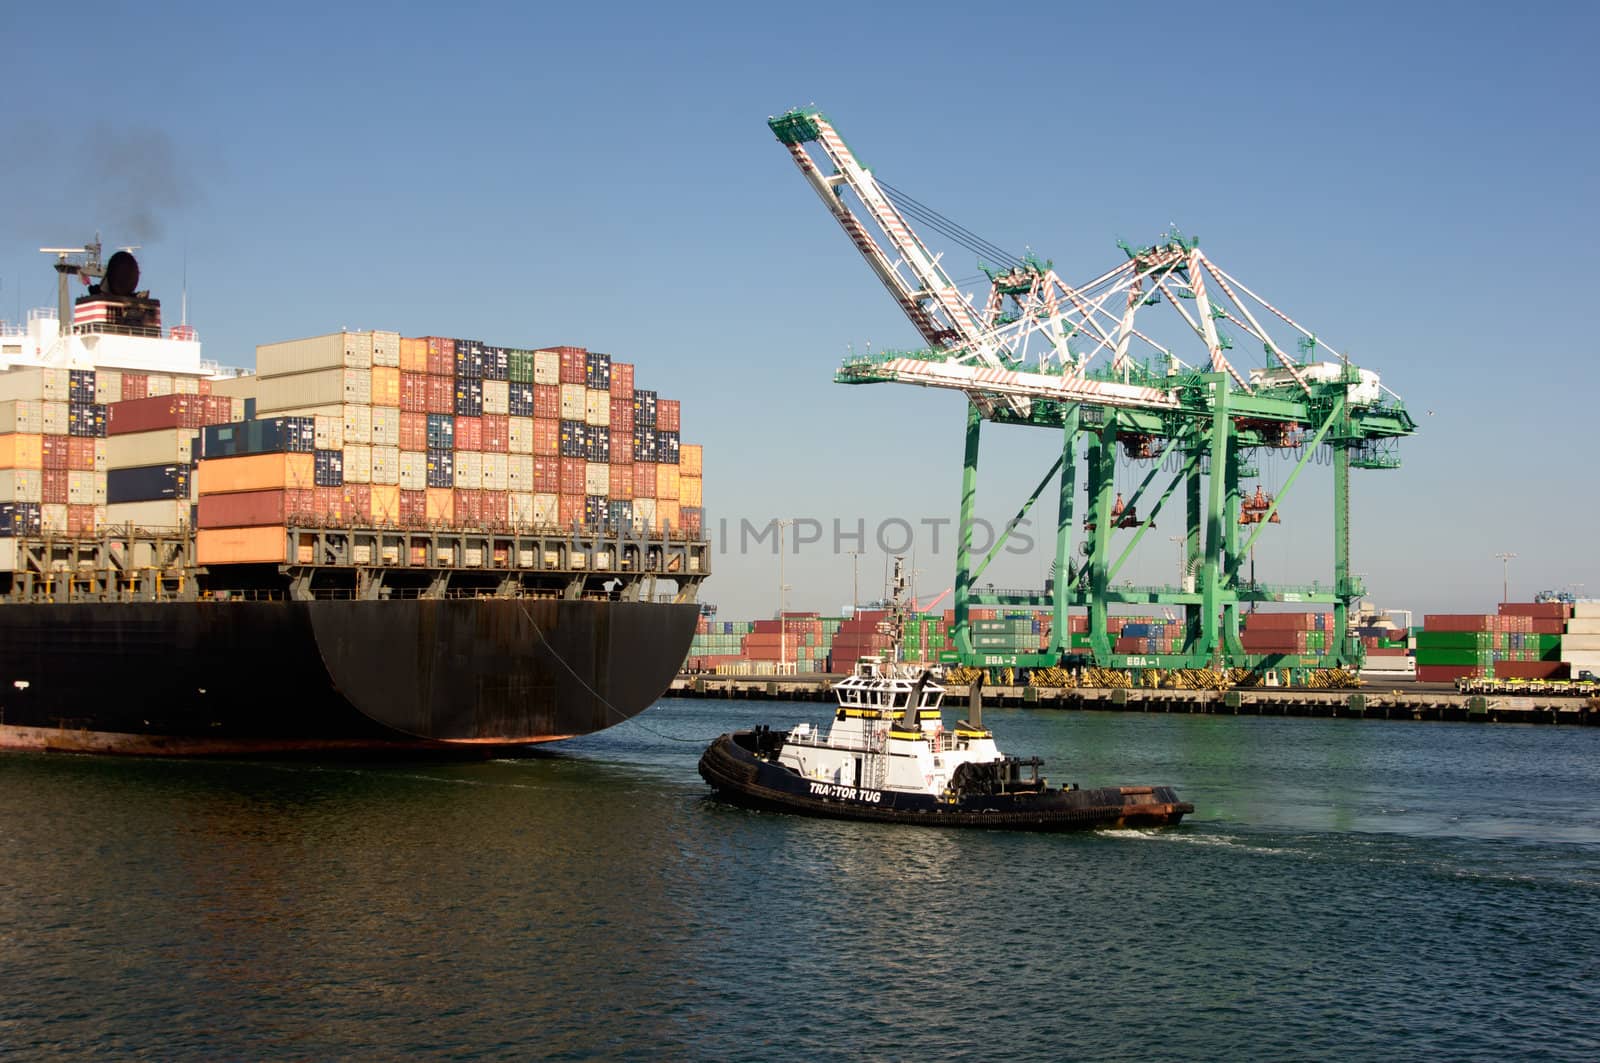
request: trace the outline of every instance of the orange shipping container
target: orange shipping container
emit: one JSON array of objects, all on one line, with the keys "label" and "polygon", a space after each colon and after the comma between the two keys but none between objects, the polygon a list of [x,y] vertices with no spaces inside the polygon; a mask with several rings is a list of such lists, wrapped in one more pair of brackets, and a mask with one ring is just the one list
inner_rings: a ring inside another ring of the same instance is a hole
[{"label": "orange shipping container", "polygon": [[371,396],[370,405],[377,406],[399,407],[401,403],[400,398],[400,371],[399,367],[374,366],[372,370]]},{"label": "orange shipping container", "polygon": [[657,467],[655,496],[659,499],[677,501],[680,497],[680,474],[678,466],[669,464],[662,464]]},{"label": "orange shipping container", "polygon": [[454,491],[450,488],[427,488],[426,493],[426,518],[428,522],[454,523]]},{"label": "orange shipping container", "polygon": [[203,529],[197,532],[196,560],[201,565],[239,563],[287,562],[287,532],[281,525],[249,528]]},{"label": "orange shipping container", "polygon": [[197,474],[197,494],[282,489],[307,489],[315,486],[314,454],[301,453],[269,454],[207,459],[199,464]]},{"label": "orange shipping container", "polygon": [[401,524],[400,497],[400,488],[396,485],[387,485],[373,484],[370,488],[370,514],[373,521],[383,524]]},{"label": "orange shipping container", "polygon": [[696,508],[703,506],[702,479],[697,476],[682,476],[679,483],[680,493],[680,504],[687,507]]},{"label": "orange shipping container", "polygon": [[680,456],[679,463],[680,471],[683,476],[703,476],[703,445],[697,444],[682,444],[680,448]]},{"label": "orange shipping container", "polygon": [[656,506],[656,530],[664,532],[670,529],[675,531],[681,529],[680,518],[680,504],[676,500],[658,499]]},{"label": "orange shipping container", "polygon": [[405,372],[426,373],[428,348],[426,338],[404,338],[400,339],[400,369]]},{"label": "orange shipping container", "polygon": [[0,469],[20,469],[37,470],[43,468],[43,436],[35,434],[8,433],[0,436]]}]

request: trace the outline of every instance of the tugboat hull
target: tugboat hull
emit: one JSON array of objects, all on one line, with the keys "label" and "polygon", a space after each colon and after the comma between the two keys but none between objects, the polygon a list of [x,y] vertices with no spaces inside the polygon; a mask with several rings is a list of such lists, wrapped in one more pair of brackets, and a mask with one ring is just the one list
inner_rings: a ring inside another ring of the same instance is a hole
[{"label": "tugboat hull", "polygon": [[1035,831],[1064,831],[1173,826],[1194,809],[1191,803],[1180,801],[1172,787],[1108,787],[1093,789],[1052,789],[989,794],[965,794],[947,802],[931,795],[852,787],[808,779],[757,754],[760,742],[753,731],[720,735],[701,756],[698,770],[718,798],[742,807],[830,818],[936,826]]}]

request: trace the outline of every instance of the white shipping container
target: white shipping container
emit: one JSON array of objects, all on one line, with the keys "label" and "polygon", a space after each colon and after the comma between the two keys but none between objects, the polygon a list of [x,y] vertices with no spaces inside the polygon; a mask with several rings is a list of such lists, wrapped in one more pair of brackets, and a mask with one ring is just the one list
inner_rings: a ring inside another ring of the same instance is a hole
[{"label": "white shipping container", "polygon": [[67,475],[68,503],[74,505],[103,505],[106,501],[106,474],[80,470],[69,470]]},{"label": "white shipping container", "polygon": [[258,399],[260,378],[256,374],[246,373],[237,376],[212,379],[210,392],[214,395],[223,395],[240,399]]},{"label": "white shipping container", "polygon": [[13,538],[0,538],[0,572],[9,572],[15,570],[17,561],[17,541]]},{"label": "white shipping container", "polygon": [[508,486],[508,474],[509,454],[495,452],[490,452],[483,455],[483,489],[493,491],[504,491],[511,490]]},{"label": "white shipping container", "polygon": [[372,366],[400,367],[400,333],[391,331],[376,330],[372,331]]},{"label": "white shipping container", "polygon": [[66,369],[31,367],[21,367],[0,374],[0,400],[15,400],[19,399],[36,400],[67,401],[70,396],[70,372]]},{"label": "white shipping container", "polygon": [[1571,651],[1563,649],[1561,660],[1568,663],[1571,678],[1577,678],[1580,671],[1587,670],[1600,676],[1600,652],[1588,651]]},{"label": "white shipping container", "polygon": [[302,339],[257,346],[257,373],[263,377],[283,376],[329,369],[354,368],[370,368],[373,363],[373,338],[371,333],[341,332]]},{"label": "white shipping container", "polygon": [[383,446],[398,447],[400,443],[400,411],[398,407],[385,407],[373,406],[371,410],[371,443],[375,446]]},{"label": "white shipping container", "polygon": [[371,396],[371,369],[329,369],[286,376],[261,377],[257,389],[257,415],[264,415],[298,407],[332,405],[350,402],[367,403]]},{"label": "white shipping container", "polygon": [[184,464],[192,462],[192,445],[196,432],[190,429],[160,429],[149,431],[111,436],[102,441],[105,445],[107,468],[117,469],[172,464]]},{"label": "white shipping container", "polygon": [[372,483],[373,457],[373,449],[370,445],[347,443],[343,451],[343,478],[346,483],[359,484]]},{"label": "white shipping container", "polygon": [[94,446],[94,471],[103,474],[109,470],[109,455],[108,438],[96,438]]},{"label": "white shipping container", "polygon": [[532,495],[533,516],[532,523],[537,526],[552,527],[559,524],[559,496],[552,493],[537,493]]},{"label": "white shipping container", "polygon": [[482,410],[483,414],[504,415],[509,414],[509,385],[508,381],[484,379],[483,384],[483,405]]},{"label": "white shipping container", "polygon": [[508,483],[507,490],[515,492],[531,492],[534,488],[534,462],[532,454],[510,454],[508,458]]},{"label": "white shipping container", "polygon": [[95,402],[101,404],[108,404],[122,401],[122,372],[114,369],[97,369],[95,381]]},{"label": "white shipping container", "polygon": [[66,504],[43,504],[41,508],[41,521],[42,531],[62,533],[68,530],[68,510]]},{"label": "white shipping container", "polygon": [[508,449],[510,453],[531,455],[533,451],[534,440],[533,425],[533,419],[529,417],[510,416],[508,420]]},{"label": "white shipping container", "polygon": [[609,391],[586,389],[586,399],[585,422],[591,426],[606,427],[610,426],[610,395]]},{"label": "white shipping container", "polygon": [[1563,652],[1600,652],[1600,634],[1571,633],[1569,628],[1569,633],[1562,636],[1560,645]]},{"label": "white shipping container", "polygon": [[343,412],[343,436],[347,446],[352,443],[370,445],[372,441],[372,407],[358,404],[345,404]]},{"label": "white shipping container", "polygon": [[457,450],[454,455],[454,484],[455,488],[476,490],[482,488],[482,471],[483,465],[481,452]]},{"label": "white shipping container", "polygon": [[534,524],[534,497],[532,493],[524,491],[514,491],[508,495],[508,517],[511,524],[518,526],[528,526]]},{"label": "white shipping container", "polygon": [[42,502],[42,478],[40,470],[0,470],[0,502]]},{"label": "white shipping container", "polygon": [[643,533],[648,533],[654,529],[656,517],[656,501],[652,498],[635,498],[632,504],[632,511],[634,530]]},{"label": "white shipping container", "polygon": [[610,485],[609,464],[597,462],[586,462],[585,471],[585,490],[587,495],[602,496],[608,496],[610,492]]},{"label": "white shipping container", "polygon": [[381,485],[395,485],[399,483],[400,455],[398,447],[385,445],[374,445],[371,449],[371,483]]},{"label": "white shipping container", "polygon": [[43,435],[65,435],[69,434],[68,404],[63,401],[46,401],[41,404],[43,412]]},{"label": "white shipping container", "polygon": [[587,407],[586,388],[580,384],[561,384],[560,389],[560,418],[564,420],[582,421],[586,418]]},{"label": "white shipping container", "polygon": [[200,377],[175,375],[172,378],[172,394],[181,394],[194,395],[200,393]]},{"label": "white shipping container", "polygon": [[0,433],[44,434],[44,403],[40,400],[17,400],[0,401]]},{"label": "white shipping container", "polygon": [[399,487],[403,490],[424,490],[427,486],[427,457],[425,452],[416,452],[402,451],[399,456],[400,467],[399,478]]},{"label": "white shipping container", "polygon": [[1600,601],[1592,600],[1588,601],[1579,601],[1572,604],[1572,617],[1578,619],[1600,619]]},{"label": "white shipping container", "polygon": [[538,384],[554,385],[560,383],[560,357],[557,351],[534,351],[534,382]]},{"label": "white shipping container", "polygon": [[166,396],[174,393],[174,386],[173,377],[168,374],[152,373],[147,375],[147,386],[146,397]]},{"label": "white shipping container", "polygon": [[166,499],[151,501],[120,503],[106,506],[106,524],[118,527],[130,524],[143,528],[176,528],[190,524],[191,517],[191,503],[184,499]]},{"label": "white shipping container", "polygon": [[1576,635],[1591,635],[1600,634],[1600,617],[1591,618],[1574,616],[1566,621],[1566,634],[1564,638]]}]

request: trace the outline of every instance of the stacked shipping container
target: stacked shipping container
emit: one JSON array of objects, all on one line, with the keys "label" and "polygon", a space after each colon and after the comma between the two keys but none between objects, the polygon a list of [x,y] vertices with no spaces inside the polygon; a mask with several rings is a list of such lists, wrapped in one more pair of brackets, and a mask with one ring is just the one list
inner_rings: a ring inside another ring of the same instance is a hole
[{"label": "stacked shipping container", "polygon": [[[444,337],[404,338],[393,332],[346,332],[257,348],[256,414],[310,417],[313,427],[312,496],[292,500],[308,523],[488,528],[574,527],[630,534],[682,533],[692,537],[703,534],[703,449],[682,443],[680,404],[636,388],[634,367],[576,346],[527,351]],[[223,536],[208,536],[214,552],[202,551],[202,564],[247,559],[223,549]],[[235,537],[252,560],[258,551],[245,545],[265,532]]]},{"label": "stacked shipping container", "polygon": [[1426,682],[1450,682],[1463,677],[1543,679],[1567,677],[1567,665],[1562,662],[1563,631],[1570,607],[1564,603],[1503,603],[1496,614],[1427,614],[1416,638],[1417,679]]},{"label": "stacked shipping container", "polygon": [[[24,367],[0,374],[0,540],[23,534],[91,534],[108,525],[174,528],[189,525],[193,430],[203,424],[243,417],[243,403],[208,395],[207,381],[199,377],[114,370]],[[13,550],[0,555],[0,566],[8,570],[14,562]]]}]

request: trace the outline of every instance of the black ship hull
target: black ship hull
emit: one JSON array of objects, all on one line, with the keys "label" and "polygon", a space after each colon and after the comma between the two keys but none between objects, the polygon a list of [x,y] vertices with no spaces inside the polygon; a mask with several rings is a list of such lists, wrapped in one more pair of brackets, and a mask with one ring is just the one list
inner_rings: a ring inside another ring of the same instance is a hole
[{"label": "black ship hull", "polygon": [[682,665],[698,615],[698,606],[581,600],[475,598],[430,600],[20,604],[0,606],[0,749],[223,755],[323,752],[483,754],[590,733],[621,722],[653,704]]},{"label": "black ship hull", "polygon": [[738,732],[717,737],[701,757],[698,771],[720,799],[745,808],[832,818],[933,826],[1057,832],[1177,825],[1194,805],[1180,801],[1171,787],[1107,787],[1095,789],[1043,789],[1023,792],[959,795],[952,801],[943,801],[931,795],[841,786],[808,779],[760,754],[771,746],[770,733]]}]

